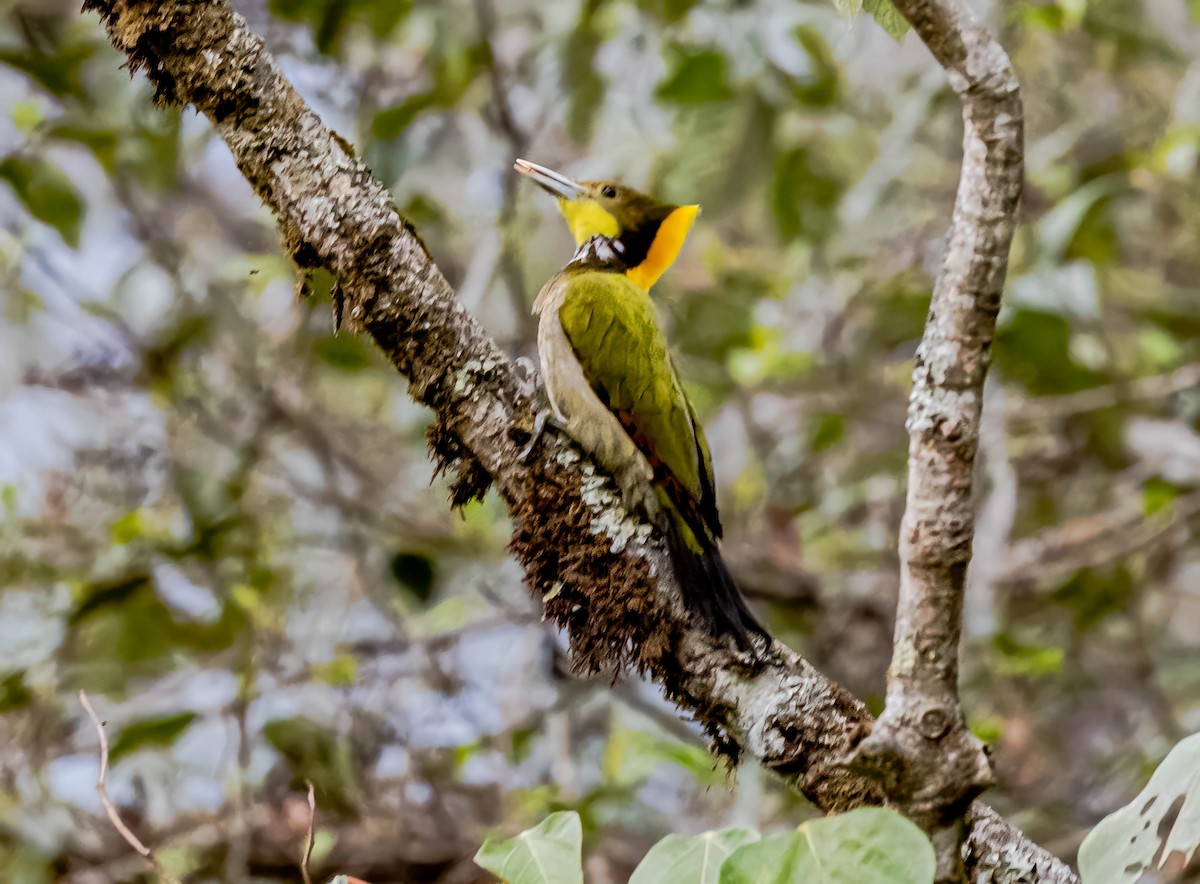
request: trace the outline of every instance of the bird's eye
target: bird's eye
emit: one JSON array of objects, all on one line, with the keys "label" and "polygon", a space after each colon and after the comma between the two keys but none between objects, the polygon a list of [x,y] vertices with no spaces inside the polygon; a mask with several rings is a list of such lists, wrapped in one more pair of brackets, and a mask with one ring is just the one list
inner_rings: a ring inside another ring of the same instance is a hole
[{"label": "bird's eye", "polygon": [[602,187],[601,192],[602,196],[609,199],[615,198],[617,194],[616,188],[611,185],[606,185]]}]

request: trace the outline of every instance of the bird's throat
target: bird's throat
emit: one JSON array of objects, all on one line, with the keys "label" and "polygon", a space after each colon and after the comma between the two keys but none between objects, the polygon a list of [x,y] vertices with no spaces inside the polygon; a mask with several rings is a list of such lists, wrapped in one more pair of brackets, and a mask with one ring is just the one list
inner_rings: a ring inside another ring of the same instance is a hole
[{"label": "bird's throat", "polygon": [[576,201],[563,199],[559,201],[560,209],[575,239],[577,246],[581,246],[594,237],[599,236],[614,238],[620,233],[620,226],[616,218],[596,202],[590,200]]}]

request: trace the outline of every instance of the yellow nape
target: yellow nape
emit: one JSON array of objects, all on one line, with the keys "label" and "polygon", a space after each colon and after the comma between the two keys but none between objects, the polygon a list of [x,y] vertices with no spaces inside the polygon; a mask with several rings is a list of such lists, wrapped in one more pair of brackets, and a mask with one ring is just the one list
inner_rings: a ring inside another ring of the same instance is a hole
[{"label": "yellow nape", "polygon": [[678,207],[662,222],[643,262],[627,271],[626,275],[636,284],[645,290],[649,290],[674,261],[678,255],[700,209],[698,204]]},{"label": "yellow nape", "polygon": [[590,199],[576,200],[559,199],[559,207],[575,239],[577,247],[595,236],[616,237],[620,232],[620,226],[616,218],[596,202]]}]

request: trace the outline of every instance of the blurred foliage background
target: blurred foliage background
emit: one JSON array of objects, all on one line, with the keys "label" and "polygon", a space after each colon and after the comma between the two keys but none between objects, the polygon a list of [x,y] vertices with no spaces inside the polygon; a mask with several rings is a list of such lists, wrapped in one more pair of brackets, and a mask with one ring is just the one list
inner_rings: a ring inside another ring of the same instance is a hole
[{"label": "blurred foliage background", "polygon": [[[110,789],[130,825],[188,880],[293,880],[307,820],[303,778],[315,782],[320,812],[313,873],[347,872],[377,882],[487,880],[469,859],[485,832],[511,833],[562,807],[582,813],[588,881],[619,883],[659,836],[737,823],[767,830],[796,824],[814,811],[747,764],[733,791],[696,734],[645,683],[576,680],[505,551],[510,527],[494,497],[453,515],[424,451],[428,417],[366,340],[333,333],[327,298],[298,301],[273,225],[202,118],[156,108],[76,0],[5,0],[0,10],[0,859],[5,881],[133,882],[146,870],[103,817],[96,797],[97,739],[75,696],[85,688],[113,736]],[[904,484],[906,389],[957,181],[960,106],[915,36],[897,43],[867,16],[852,24],[825,0],[441,0],[236,0],[298,88],[388,184],[466,304],[513,355],[533,354],[532,297],[572,249],[549,200],[508,171],[518,155],[585,177],[615,177],[705,210],[681,261],[656,291],[713,447],[734,572],[776,634],[879,709],[888,659]],[[1131,797],[1174,741],[1200,727],[1200,284],[1200,4],[1195,0],[971,0],[1013,55],[1028,111],[1028,179],[987,393],[979,488],[980,521],[966,617],[964,688],[972,724],[995,747],[999,781],[989,800],[1054,852],[1071,859],[1086,828]]]}]

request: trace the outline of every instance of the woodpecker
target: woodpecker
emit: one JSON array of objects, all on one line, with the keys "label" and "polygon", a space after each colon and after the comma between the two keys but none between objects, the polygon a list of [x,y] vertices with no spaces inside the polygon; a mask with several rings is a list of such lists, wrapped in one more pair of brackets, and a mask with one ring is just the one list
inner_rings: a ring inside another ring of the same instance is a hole
[{"label": "woodpecker", "polygon": [[699,206],[667,204],[614,181],[577,181],[527,160],[517,160],[514,168],[554,196],[578,247],[568,264],[542,287],[532,308],[538,319],[538,352],[541,372],[554,422],[616,480],[627,506],[643,511],[665,530],[680,587],[716,631],[730,634],[741,649],[755,651],[753,637],[770,638],[749,609],[718,551],[723,531],[718,512],[710,452],[693,407],[684,390],[648,291],[676,259],[699,211]]}]

